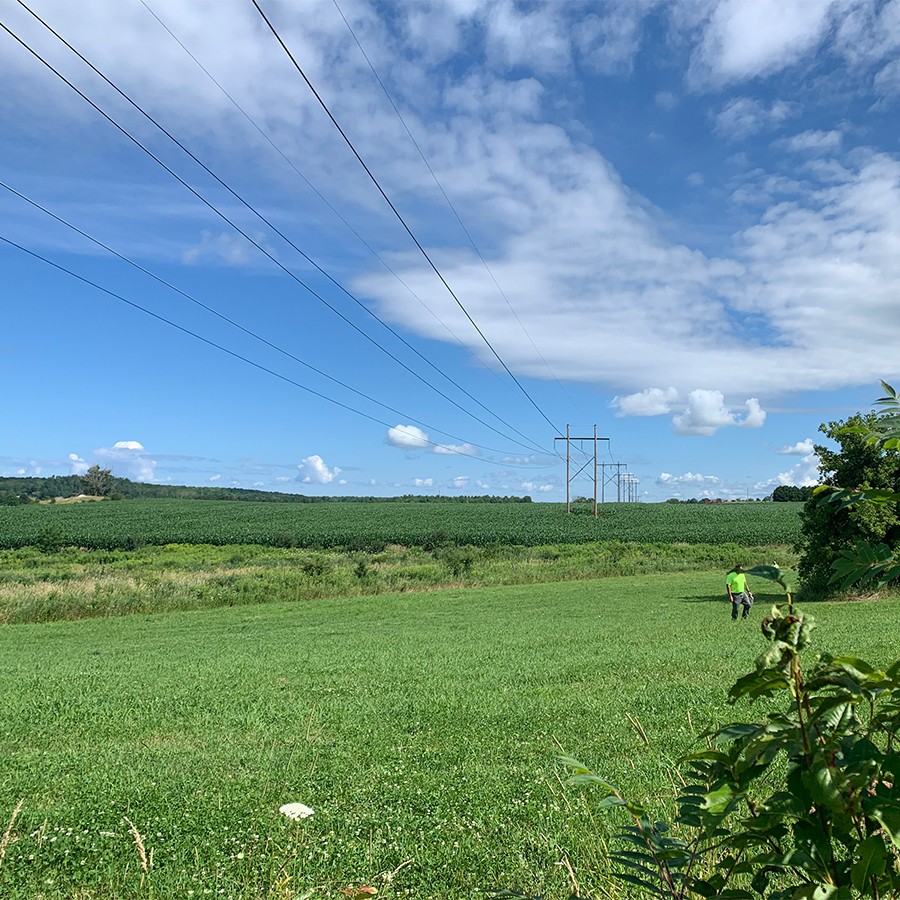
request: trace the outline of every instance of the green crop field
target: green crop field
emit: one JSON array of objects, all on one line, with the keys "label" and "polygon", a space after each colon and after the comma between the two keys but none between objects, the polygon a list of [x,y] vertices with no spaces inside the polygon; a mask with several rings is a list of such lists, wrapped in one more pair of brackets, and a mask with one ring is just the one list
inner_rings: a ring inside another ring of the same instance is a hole
[{"label": "green crop field", "polygon": [[499,544],[534,545],[605,540],[696,543],[793,544],[799,535],[799,514],[802,504],[753,502],[721,504],[605,504],[597,521],[586,503],[567,516],[564,505],[547,503],[482,504],[440,503],[350,503],[284,504],[226,501],[176,500],[134,500],[115,502],[0,507],[0,548],[10,549],[45,543],[99,549],[125,548],[147,544],[255,544],[323,548],[336,547],[366,549],[392,544],[427,546],[447,542],[485,546]]},{"label": "green crop field", "polygon": [[[673,765],[707,724],[758,715],[758,710],[726,705],[726,689],[764,647],[757,622],[776,595],[760,582],[751,623],[731,623],[720,571],[327,600],[0,628],[0,838],[7,833],[0,864],[0,896],[14,900],[117,900],[121,898],[343,898],[342,888],[372,884],[382,897],[452,900],[477,897],[481,888],[510,887],[560,900],[574,891],[591,898],[623,896],[606,871],[607,844],[620,821],[614,812],[597,812],[595,794],[563,784],[557,753],[575,755],[653,809],[664,809],[672,794]],[[883,665],[896,657],[897,600],[817,605],[816,648],[858,654]],[[313,817],[293,822],[278,813],[280,805],[295,800],[314,808]]]}]

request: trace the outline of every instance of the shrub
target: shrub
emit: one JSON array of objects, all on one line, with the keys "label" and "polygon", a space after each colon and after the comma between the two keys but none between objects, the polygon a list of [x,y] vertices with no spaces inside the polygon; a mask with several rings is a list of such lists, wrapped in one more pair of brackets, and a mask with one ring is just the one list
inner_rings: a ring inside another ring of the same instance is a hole
[{"label": "shrub", "polygon": [[[769,645],[754,668],[731,687],[729,701],[785,695],[785,707],[769,712],[760,721],[731,723],[705,733],[706,746],[686,757],[673,823],[654,821],[643,806],[632,801],[576,760],[563,759],[573,773],[569,782],[598,785],[606,792],[599,807],[624,809],[632,819],[619,836],[625,847],[612,855],[621,881],[660,897],[795,900],[845,900],[857,896],[883,900],[900,896],[900,754],[894,744],[900,729],[900,660],[882,671],[855,657],[822,655],[807,675],[801,668],[801,655],[808,645],[814,621],[795,608],[788,590],[786,609],[776,608],[762,623]],[[758,567],[750,572],[784,583],[776,567]]]}]

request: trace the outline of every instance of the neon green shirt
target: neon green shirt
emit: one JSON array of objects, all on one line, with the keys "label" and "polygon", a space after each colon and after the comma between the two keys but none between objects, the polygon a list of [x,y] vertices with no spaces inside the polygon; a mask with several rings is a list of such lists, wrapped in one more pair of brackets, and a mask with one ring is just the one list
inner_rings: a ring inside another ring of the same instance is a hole
[{"label": "neon green shirt", "polygon": [[730,572],[726,579],[726,586],[730,587],[732,594],[738,594],[746,591],[746,576],[744,573]]}]

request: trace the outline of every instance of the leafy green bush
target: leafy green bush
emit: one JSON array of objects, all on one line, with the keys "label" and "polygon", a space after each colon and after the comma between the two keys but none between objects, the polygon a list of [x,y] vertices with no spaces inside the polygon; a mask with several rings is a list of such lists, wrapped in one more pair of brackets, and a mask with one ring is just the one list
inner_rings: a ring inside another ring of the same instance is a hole
[{"label": "leafy green bush", "polygon": [[[729,702],[784,695],[787,703],[756,721],[731,723],[704,733],[705,747],[687,756],[672,823],[655,821],[644,806],[623,796],[620,791],[574,759],[562,759],[572,772],[571,783],[599,785],[605,792],[599,808],[622,808],[632,819],[619,836],[624,846],[611,856],[619,869],[615,877],[644,892],[670,898],[692,897],[749,900],[757,896],[777,900],[848,900],[853,897],[890,898],[900,897],[900,752],[895,746],[900,726],[900,660],[882,671],[855,657],[822,655],[806,674],[801,667],[801,653],[808,647],[814,620],[795,609],[789,589],[785,609],[775,607],[761,626],[770,645],[757,660],[755,670],[738,679],[729,692]],[[777,567],[758,567],[749,573],[785,583]]]},{"label": "leafy green bush", "polygon": [[[800,565],[799,570],[804,598],[825,596],[836,589],[832,577],[834,563],[844,551],[860,542],[883,542],[892,548],[900,541],[900,517],[897,504],[850,504],[821,502],[823,493],[820,489],[805,505],[801,516]],[[830,422],[819,430],[839,444],[839,451],[816,445],[824,478],[823,484],[830,492],[875,489],[894,491],[900,490],[900,453],[895,449],[882,447],[868,440],[867,434],[878,425],[878,416],[854,416],[842,422]]]}]

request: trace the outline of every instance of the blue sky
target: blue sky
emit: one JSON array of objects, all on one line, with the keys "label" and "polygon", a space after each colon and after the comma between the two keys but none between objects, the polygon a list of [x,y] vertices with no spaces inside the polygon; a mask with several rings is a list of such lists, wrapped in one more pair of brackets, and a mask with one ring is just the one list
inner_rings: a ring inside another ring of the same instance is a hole
[{"label": "blue sky", "polygon": [[[259,0],[261,6],[442,277],[415,245],[249,0],[34,0],[27,5],[216,175],[212,177],[15,2],[4,4],[0,21],[193,188],[191,192],[4,31],[0,31],[0,322],[0,375],[3,381],[0,475],[64,475],[97,463],[122,476],[163,483],[236,486],[320,494],[529,494],[540,501],[565,499],[564,434],[604,436],[599,461],[623,463],[641,499],[766,496],[778,485],[815,481],[817,425],[869,407],[884,380],[900,376],[900,128],[900,0],[674,0],[670,2],[396,2]],[[591,464],[572,485],[573,494],[591,495]],[[592,450],[574,447],[573,473]]]}]

